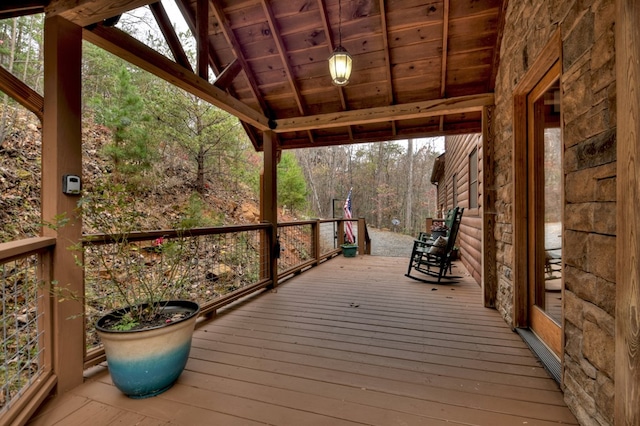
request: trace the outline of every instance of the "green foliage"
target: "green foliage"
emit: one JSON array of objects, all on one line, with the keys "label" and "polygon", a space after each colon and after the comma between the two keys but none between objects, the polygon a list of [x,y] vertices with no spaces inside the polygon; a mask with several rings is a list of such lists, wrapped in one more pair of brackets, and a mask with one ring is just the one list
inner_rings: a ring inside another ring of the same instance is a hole
[{"label": "green foliage", "polygon": [[106,155],[110,157],[113,162],[115,171],[130,175],[134,175],[150,168],[154,155],[153,145],[148,137],[147,124],[149,117],[146,113],[144,103],[132,81],[131,73],[122,65],[117,74],[117,78],[106,98],[94,98],[93,103],[96,109],[96,117],[98,121],[108,127],[113,133],[113,141],[105,146],[103,150]]},{"label": "green foliage", "polygon": [[224,174],[227,170],[226,164],[233,163],[238,156],[238,146],[243,146],[237,142],[242,138],[242,130],[237,119],[226,112],[194,96],[176,88],[167,88],[166,90],[154,92],[151,97],[153,101],[149,104],[157,118],[155,125],[157,132],[157,136],[177,144],[187,152],[196,172],[194,182],[197,193],[204,194],[206,177],[215,174]]},{"label": "green foliage", "polygon": [[277,168],[278,204],[282,206],[286,206],[293,210],[301,211],[307,207],[307,202],[306,198],[308,192],[305,177],[293,153],[283,152],[280,163]]},{"label": "green foliage", "polygon": [[194,192],[190,197],[180,222],[177,224],[177,228],[182,229],[187,229],[200,227],[217,226],[223,225],[223,221],[218,217],[209,212],[200,194]]}]

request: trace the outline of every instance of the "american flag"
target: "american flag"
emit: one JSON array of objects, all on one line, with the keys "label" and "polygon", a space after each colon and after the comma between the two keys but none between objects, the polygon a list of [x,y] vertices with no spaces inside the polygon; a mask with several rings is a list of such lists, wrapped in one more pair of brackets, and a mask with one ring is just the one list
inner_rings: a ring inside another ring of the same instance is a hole
[{"label": "american flag", "polygon": [[[348,195],[343,208],[344,212],[344,219],[351,219],[352,217],[352,212],[351,199],[352,187],[349,191]],[[352,222],[348,220],[345,223],[345,227],[346,241],[351,244],[355,242],[353,231]]]}]

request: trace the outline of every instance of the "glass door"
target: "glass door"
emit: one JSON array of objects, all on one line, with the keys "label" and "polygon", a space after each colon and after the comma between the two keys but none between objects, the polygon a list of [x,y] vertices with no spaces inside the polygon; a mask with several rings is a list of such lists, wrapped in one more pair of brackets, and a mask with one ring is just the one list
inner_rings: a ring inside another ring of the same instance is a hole
[{"label": "glass door", "polygon": [[563,146],[561,137],[560,92],[559,78],[561,65],[557,63],[527,96],[528,132],[528,296],[529,303],[528,309],[529,327],[559,358],[561,352],[563,276],[562,259],[562,237],[563,173],[562,162]]}]

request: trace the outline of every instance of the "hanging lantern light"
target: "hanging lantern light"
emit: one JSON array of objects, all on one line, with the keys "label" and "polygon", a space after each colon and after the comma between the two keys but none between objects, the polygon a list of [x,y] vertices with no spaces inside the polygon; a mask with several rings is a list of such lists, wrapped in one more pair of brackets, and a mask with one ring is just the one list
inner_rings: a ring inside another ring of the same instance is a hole
[{"label": "hanging lantern light", "polygon": [[341,33],[341,0],[339,0],[339,43],[329,58],[329,64],[330,72],[333,84],[337,86],[344,86],[348,84],[352,69],[352,63],[353,61],[351,56],[341,44],[342,40]]},{"label": "hanging lantern light", "polygon": [[332,81],[334,85],[341,86],[348,84],[352,69],[352,58],[345,48],[340,45],[339,44],[329,58],[329,64]]}]

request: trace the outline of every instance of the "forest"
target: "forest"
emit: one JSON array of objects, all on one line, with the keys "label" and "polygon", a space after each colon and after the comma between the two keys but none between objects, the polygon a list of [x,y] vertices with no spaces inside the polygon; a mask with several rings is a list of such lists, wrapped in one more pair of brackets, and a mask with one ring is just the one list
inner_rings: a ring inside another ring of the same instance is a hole
[{"label": "forest", "polygon": [[[193,226],[212,226],[258,221],[259,177],[263,155],[256,152],[236,118],[84,41],[83,50],[83,191],[96,190],[106,184],[124,185],[132,195],[133,208],[141,209],[139,229],[155,229],[176,226],[177,218],[188,216]],[[434,160],[440,155],[438,141],[428,139],[349,145],[283,151],[278,168],[278,201],[281,220],[340,217],[347,192],[352,188],[353,217],[364,217],[369,225],[410,234],[423,230],[424,218],[436,214],[436,194],[430,178]],[[39,225],[40,121],[4,94],[0,100],[0,242],[37,235]],[[0,65],[42,95],[43,89],[43,15],[33,15],[0,21]],[[141,9],[121,17],[119,27],[156,50],[172,57],[150,14]],[[178,32],[190,60],[195,61],[194,40],[188,31]],[[85,232],[92,232],[92,217],[84,217]]]}]

